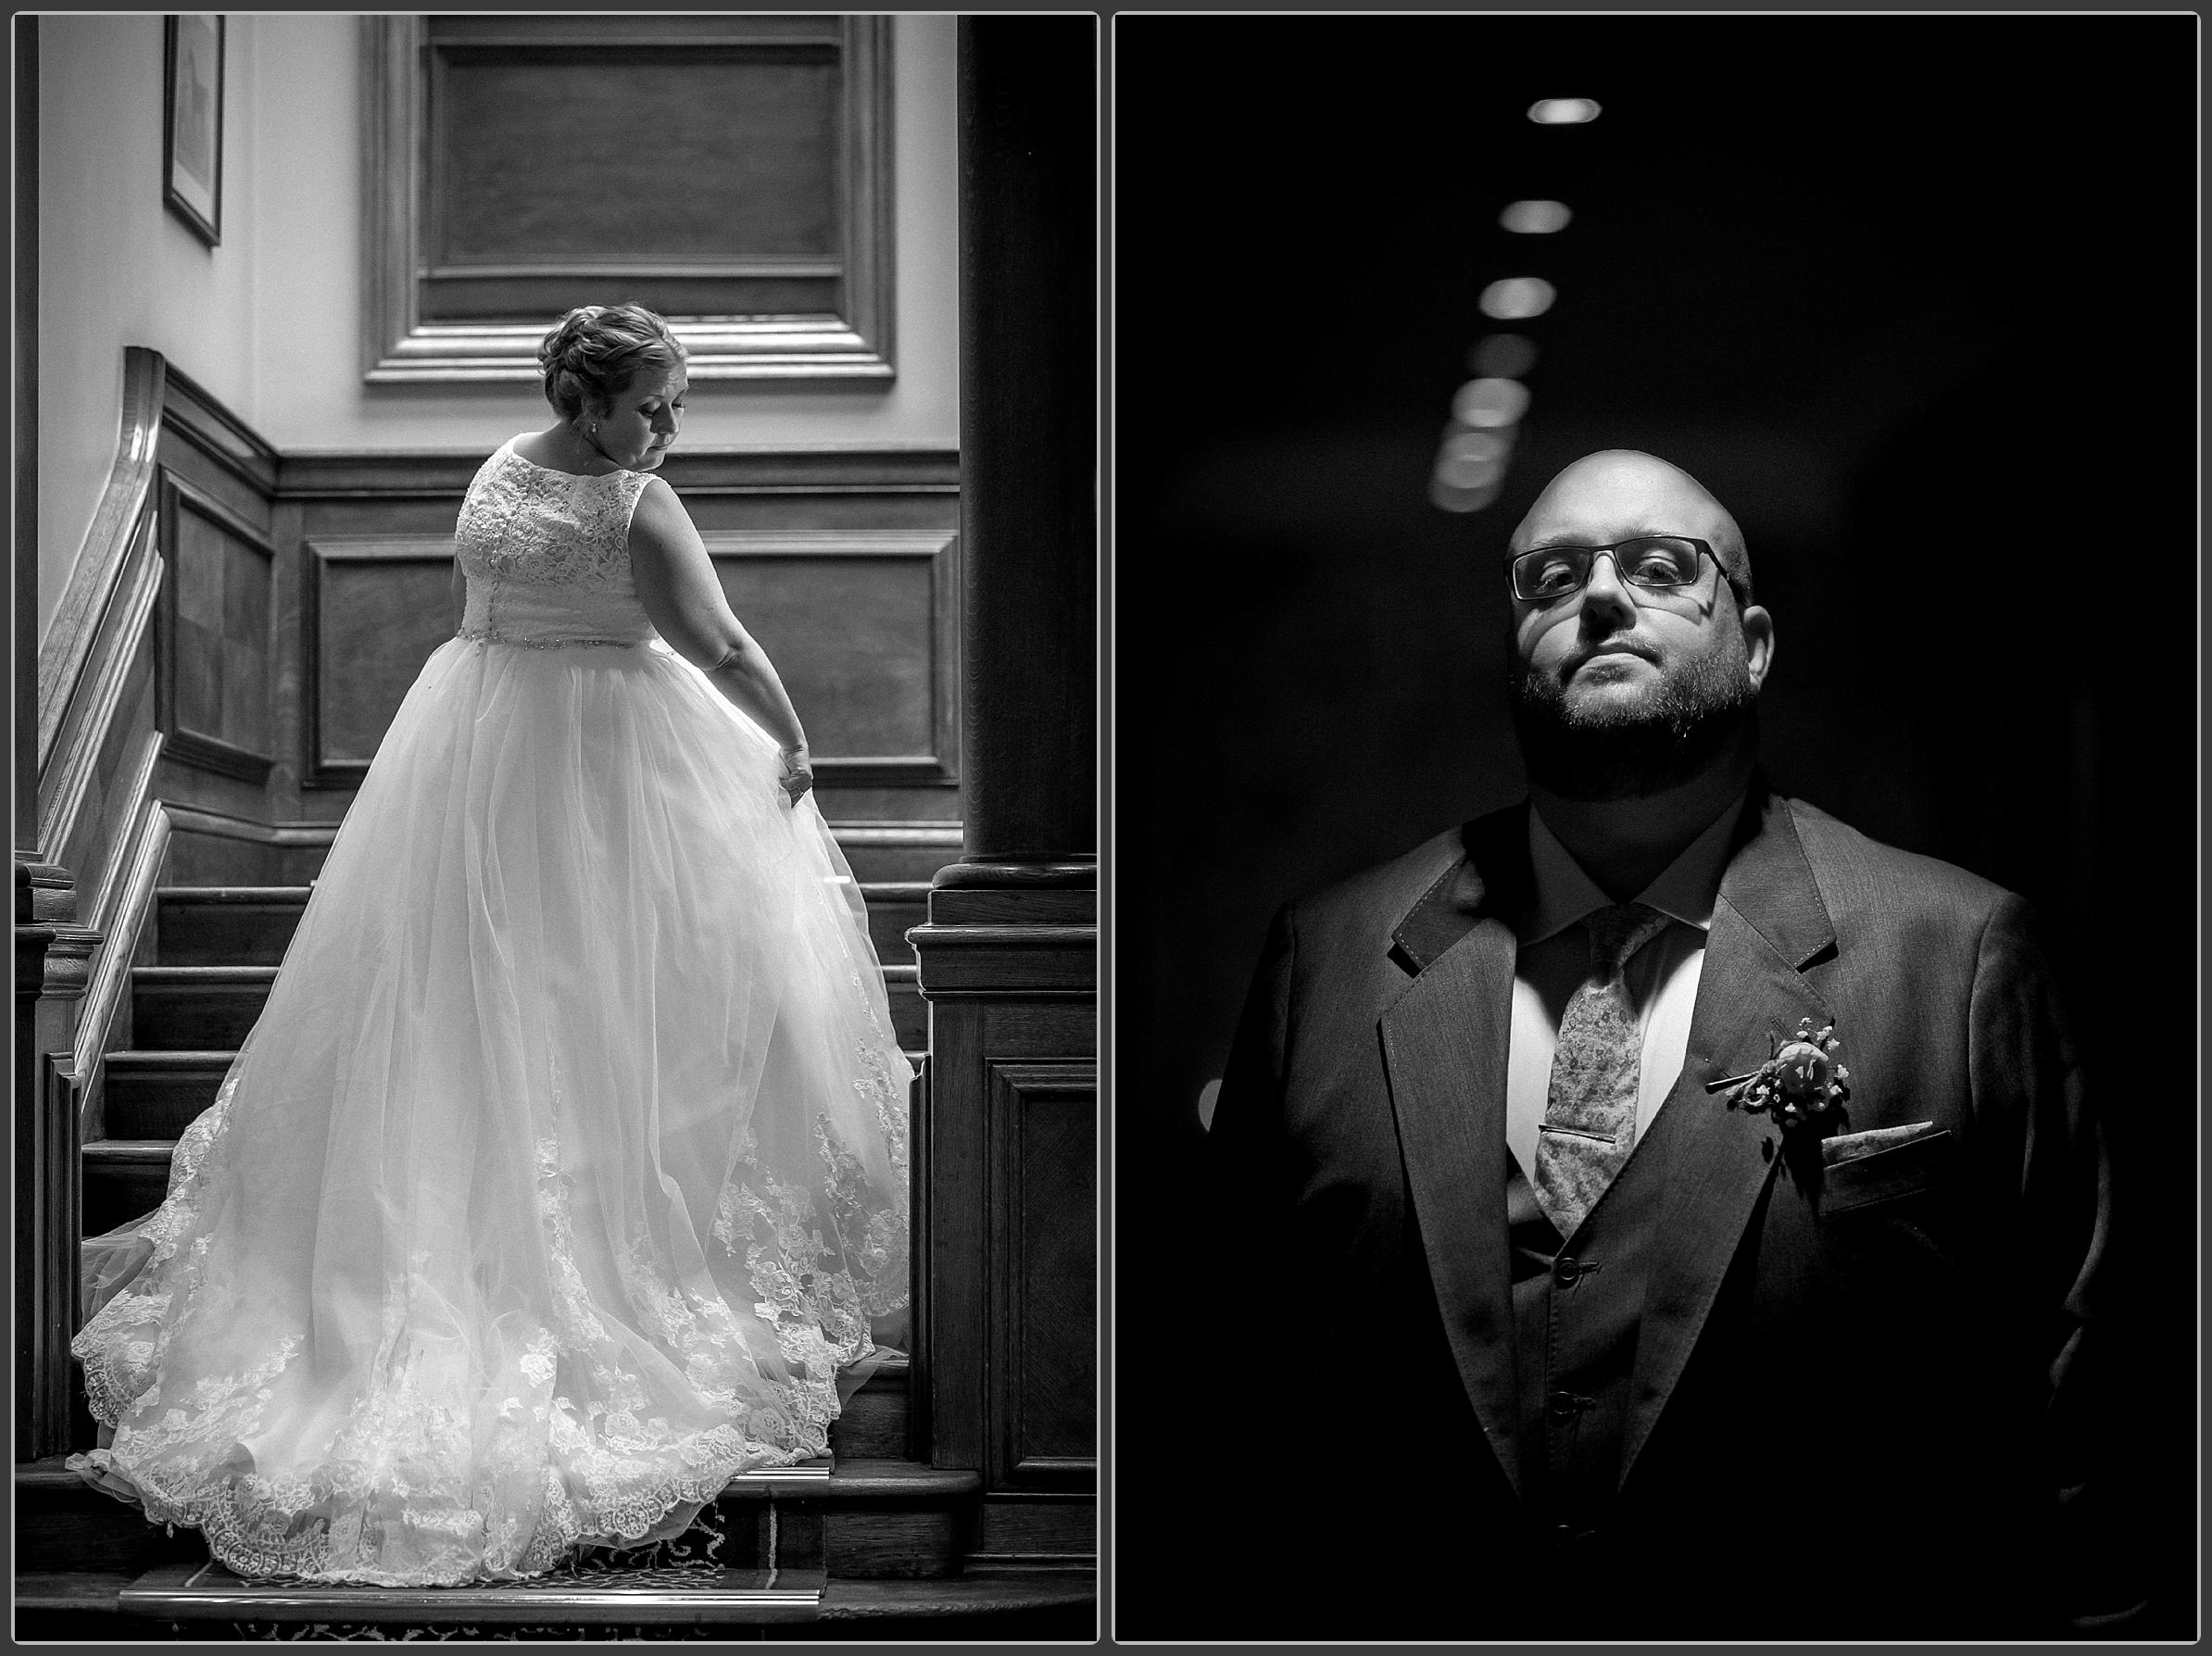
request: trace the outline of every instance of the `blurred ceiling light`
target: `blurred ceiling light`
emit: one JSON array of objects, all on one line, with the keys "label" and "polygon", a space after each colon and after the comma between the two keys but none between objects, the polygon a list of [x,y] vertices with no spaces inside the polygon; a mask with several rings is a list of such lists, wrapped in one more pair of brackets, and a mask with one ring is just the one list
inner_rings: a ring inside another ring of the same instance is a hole
[{"label": "blurred ceiling light", "polygon": [[1594,120],[1602,111],[1595,101],[1586,98],[1541,99],[1531,106],[1527,112],[1527,118],[1538,124],[1579,124]]},{"label": "blurred ceiling light", "polygon": [[1442,509],[1457,513],[1471,513],[1484,508],[1497,498],[1501,487],[1495,483],[1471,489],[1462,489],[1439,478],[1431,479],[1429,493],[1432,503]]},{"label": "blurred ceiling light", "polygon": [[1486,432],[1459,432],[1446,439],[1441,447],[1442,458],[1471,464],[1501,462],[1510,451],[1511,444],[1505,435]]},{"label": "blurred ceiling light", "polygon": [[1488,335],[1479,341],[1469,356],[1469,368],[1477,375],[1517,379],[1523,377],[1533,368],[1538,357],[1538,348],[1532,340],[1519,333],[1503,332]]},{"label": "blurred ceiling light", "polygon": [[1494,282],[1484,290],[1478,306],[1485,315],[1502,320],[1525,320],[1543,314],[1550,308],[1555,296],[1555,289],[1549,282],[1534,277],[1515,277]]},{"label": "blurred ceiling light", "polygon": [[1454,395],[1453,416],[1465,426],[1480,429],[1494,429],[1514,425],[1527,410],[1530,398],[1527,388],[1512,379],[1484,378],[1468,382]]},{"label": "blurred ceiling light", "polygon": [[1495,483],[1502,478],[1504,469],[1503,458],[1466,459],[1447,454],[1439,458],[1434,473],[1438,481],[1459,489],[1473,489]]},{"label": "blurred ceiling light", "polygon": [[1509,232],[1525,234],[1540,234],[1555,232],[1566,227],[1572,217],[1571,210],[1563,203],[1553,200],[1520,200],[1509,204],[1501,213],[1500,223]]}]

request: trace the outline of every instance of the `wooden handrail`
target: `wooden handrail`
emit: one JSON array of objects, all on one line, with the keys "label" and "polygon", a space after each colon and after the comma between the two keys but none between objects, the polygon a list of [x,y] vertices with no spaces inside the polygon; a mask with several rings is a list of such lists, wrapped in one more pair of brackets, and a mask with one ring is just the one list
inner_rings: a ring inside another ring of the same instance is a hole
[{"label": "wooden handrail", "polygon": [[38,762],[42,778],[49,766],[65,717],[94,650],[102,621],[135,539],[156,468],[156,450],[161,426],[166,365],[160,353],[139,345],[124,350],[124,387],[117,452],[103,496],[39,654],[38,688]]}]

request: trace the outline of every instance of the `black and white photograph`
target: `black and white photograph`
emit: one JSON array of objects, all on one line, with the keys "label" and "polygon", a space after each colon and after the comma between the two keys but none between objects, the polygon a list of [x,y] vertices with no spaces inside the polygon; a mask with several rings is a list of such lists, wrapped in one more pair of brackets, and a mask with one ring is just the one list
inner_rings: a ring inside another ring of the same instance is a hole
[{"label": "black and white photograph", "polygon": [[623,12],[18,16],[15,25],[16,1637],[23,1643],[352,1638],[1082,1641],[1098,1637],[1100,1328],[1098,765],[1100,17]]},{"label": "black and white photograph", "polygon": [[1114,617],[1115,1637],[1127,1641],[2191,1639],[2197,1629],[2197,1305],[2198,19],[2168,14],[1119,16],[1114,23]]},{"label": "black and white photograph", "polygon": [[14,1640],[40,1646],[395,1639],[995,1646],[2189,1644],[2202,1604],[2202,19],[2191,10],[1070,10],[850,13],[615,7],[586,11],[19,13],[11,23],[16,986]]}]

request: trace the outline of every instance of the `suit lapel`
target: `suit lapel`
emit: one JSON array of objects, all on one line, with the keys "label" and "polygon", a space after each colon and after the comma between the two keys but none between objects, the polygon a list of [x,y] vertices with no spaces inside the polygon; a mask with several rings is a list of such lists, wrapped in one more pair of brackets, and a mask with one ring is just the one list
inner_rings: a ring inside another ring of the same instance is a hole
[{"label": "suit lapel", "polygon": [[1504,1092],[1516,940],[1511,925],[1527,884],[1525,807],[1483,818],[1466,830],[1468,859],[1445,872],[1392,934],[1397,957],[1418,975],[1380,1020],[1380,1034],[1406,1173],[1433,1283],[1459,1374],[1491,1448],[1517,1494],[1524,1485],[1515,1451],[1518,1407],[1507,1227],[1502,1208],[1505,1184]]},{"label": "suit lapel", "polygon": [[1767,794],[1762,779],[1754,782],[1733,856],[1721,883],[1697,993],[1683,1070],[1653,1128],[1666,1127],[1668,1175],[1659,1225],[1653,1237],[1621,1468],[1624,1482],[1681,1375],[1752,1216],[1781,1160],[1779,1134],[1766,1116],[1749,1114],[1705,1092],[1706,1082],[1752,1070],[1770,1055],[1769,1035],[1789,1036],[1803,1018],[1829,1022],[1827,1004],[1802,974],[1803,968],[1834,947],[1834,932],[1784,799]]}]

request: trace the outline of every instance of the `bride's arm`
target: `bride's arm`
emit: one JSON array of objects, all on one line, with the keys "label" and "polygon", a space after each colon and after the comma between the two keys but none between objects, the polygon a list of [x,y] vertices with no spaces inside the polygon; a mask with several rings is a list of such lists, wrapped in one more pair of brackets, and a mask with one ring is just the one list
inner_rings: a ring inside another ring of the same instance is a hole
[{"label": "bride's arm", "polygon": [[672,487],[657,477],[647,483],[633,516],[629,543],[635,590],[649,620],[672,650],[705,671],[722,694],[767,730],[785,751],[787,770],[806,774],[811,769],[803,728],[773,665],[731,610],[700,537]]}]

